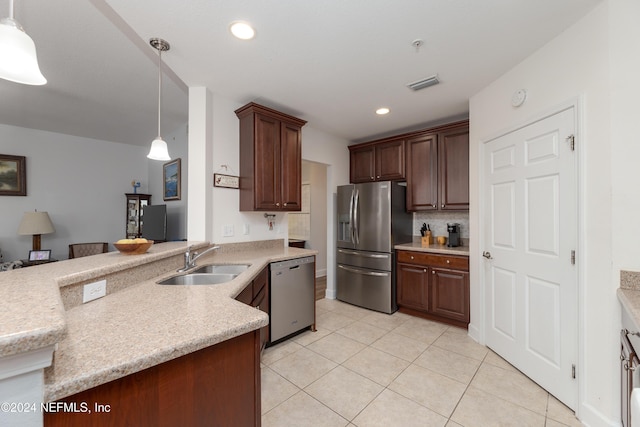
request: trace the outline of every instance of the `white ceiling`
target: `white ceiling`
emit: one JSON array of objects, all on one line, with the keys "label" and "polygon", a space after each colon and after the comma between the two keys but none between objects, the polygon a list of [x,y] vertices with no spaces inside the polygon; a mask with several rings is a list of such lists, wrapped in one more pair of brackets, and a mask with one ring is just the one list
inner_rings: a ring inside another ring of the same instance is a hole
[{"label": "white ceiling", "polygon": [[[187,86],[206,86],[215,94],[240,103],[256,101],[303,118],[314,127],[353,141],[366,139],[466,115],[470,97],[581,18],[602,0],[192,0],[188,1],[166,0],[17,0],[14,15],[36,43],[41,71],[49,81],[47,85],[31,87],[0,80],[0,123],[132,144],[147,145],[157,134],[157,52],[147,44],[150,37],[164,37],[172,46],[162,57],[169,75],[163,86],[163,135],[187,121]],[[240,41],[229,35],[228,24],[235,20],[249,21],[258,31],[253,41]],[[442,83],[415,93],[405,84],[436,74]],[[8,16],[9,0],[0,0],[0,16]],[[383,105],[392,110],[387,116],[376,116],[374,110]],[[411,43],[417,38],[425,41],[418,51]]]}]

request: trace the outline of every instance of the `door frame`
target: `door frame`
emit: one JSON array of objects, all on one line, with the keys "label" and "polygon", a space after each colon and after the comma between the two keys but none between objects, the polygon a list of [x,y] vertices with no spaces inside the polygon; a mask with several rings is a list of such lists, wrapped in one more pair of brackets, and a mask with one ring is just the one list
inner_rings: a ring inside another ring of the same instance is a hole
[{"label": "door frame", "polygon": [[[585,333],[584,329],[585,303],[584,278],[585,274],[585,263],[581,262],[582,254],[586,254],[585,229],[585,200],[583,196],[584,192],[585,179],[583,166],[585,162],[585,139],[583,114],[584,110],[584,95],[579,95],[531,116],[488,136],[481,136],[477,141],[476,175],[477,179],[475,183],[478,210],[469,220],[475,219],[475,227],[478,231],[477,238],[472,240],[470,248],[470,265],[471,283],[478,283],[478,293],[472,293],[471,307],[472,315],[468,330],[469,335],[481,344],[486,346],[486,330],[488,326],[485,321],[486,293],[486,287],[482,254],[485,242],[482,226],[484,222],[486,205],[484,201],[483,190],[485,184],[484,173],[484,159],[487,143],[495,139],[525,127],[535,122],[540,121],[566,110],[573,108],[575,127],[575,147],[577,206],[577,242],[576,255],[577,277],[577,325],[578,329],[576,378],[578,382],[577,393],[576,416],[580,417],[586,384],[584,371],[585,365]],[[475,309],[478,315],[472,314]],[[477,244],[473,244],[473,240],[477,240]],[[474,180],[472,175],[469,180]]]}]

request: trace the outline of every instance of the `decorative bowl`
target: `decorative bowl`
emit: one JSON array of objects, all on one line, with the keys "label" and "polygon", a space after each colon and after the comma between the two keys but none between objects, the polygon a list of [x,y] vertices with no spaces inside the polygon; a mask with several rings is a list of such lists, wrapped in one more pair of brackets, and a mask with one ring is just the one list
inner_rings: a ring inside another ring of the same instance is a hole
[{"label": "decorative bowl", "polygon": [[133,243],[113,243],[114,247],[121,253],[127,255],[132,255],[143,254],[147,252],[149,248],[153,245],[154,241],[149,239],[147,242]]},{"label": "decorative bowl", "polygon": [[436,240],[439,245],[443,245],[446,244],[447,238],[446,236],[438,236],[437,235]]}]

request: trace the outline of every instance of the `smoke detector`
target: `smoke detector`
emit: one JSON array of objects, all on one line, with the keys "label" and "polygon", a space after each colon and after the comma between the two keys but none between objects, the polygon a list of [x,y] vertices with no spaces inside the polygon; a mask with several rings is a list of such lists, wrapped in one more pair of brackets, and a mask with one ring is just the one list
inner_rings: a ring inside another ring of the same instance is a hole
[{"label": "smoke detector", "polygon": [[420,80],[407,84],[407,87],[415,91],[417,91],[434,85],[439,84],[439,80],[437,74],[432,76],[431,76],[424,79]]}]

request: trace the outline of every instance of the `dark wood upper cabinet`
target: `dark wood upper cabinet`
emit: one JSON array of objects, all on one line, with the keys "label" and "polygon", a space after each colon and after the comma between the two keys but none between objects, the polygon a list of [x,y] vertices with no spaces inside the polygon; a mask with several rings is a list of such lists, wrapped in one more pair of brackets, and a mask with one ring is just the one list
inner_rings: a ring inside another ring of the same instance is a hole
[{"label": "dark wood upper cabinet", "polygon": [[369,182],[375,180],[375,151],[373,146],[365,146],[367,147],[353,148],[349,147],[350,151],[350,182],[353,183]]},{"label": "dark wood upper cabinet", "polygon": [[407,137],[406,147],[407,169],[407,211],[444,210],[469,210],[469,136],[468,121],[464,121],[418,133],[413,136]]},{"label": "dark wood upper cabinet", "polygon": [[301,211],[301,130],[306,121],[254,103],[250,103],[235,111],[240,123],[240,211]]},{"label": "dark wood upper cabinet", "polygon": [[355,183],[392,180],[405,180],[405,152],[404,139],[394,139],[375,143],[360,144],[349,147],[350,153],[350,179],[351,183]]},{"label": "dark wood upper cabinet", "polygon": [[469,133],[468,126],[462,126],[460,128],[440,133],[438,142],[439,172],[439,177],[440,181],[439,192],[440,210],[469,210]]},{"label": "dark wood upper cabinet", "polygon": [[437,146],[437,134],[424,134],[412,138],[408,138],[406,144],[407,188],[406,198],[407,211],[424,210],[437,210],[438,194],[438,169]]},{"label": "dark wood upper cabinet", "polygon": [[350,183],[357,183],[388,180],[407,180],[407,211],[446,210],[469,210],[469,130],[468,119],[431,128],[350,146]]}]

